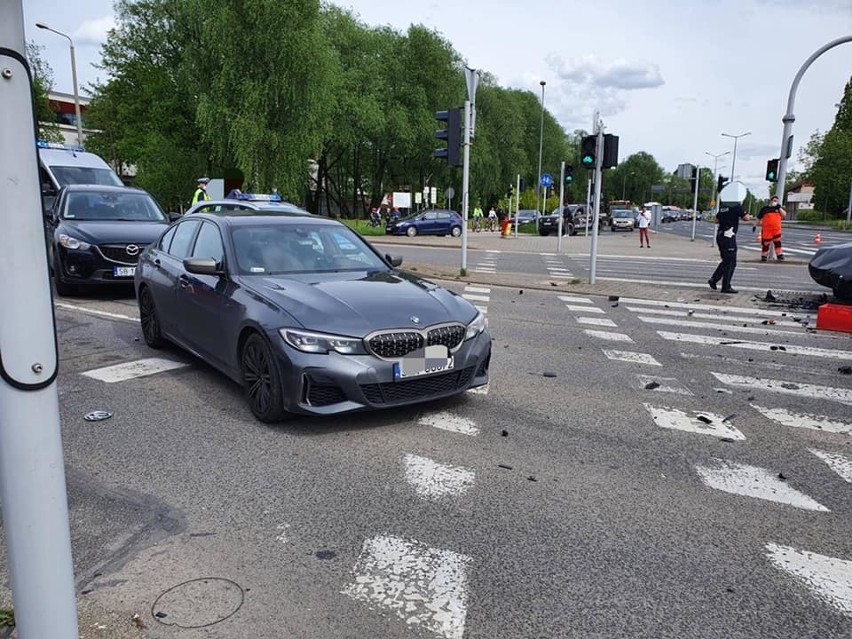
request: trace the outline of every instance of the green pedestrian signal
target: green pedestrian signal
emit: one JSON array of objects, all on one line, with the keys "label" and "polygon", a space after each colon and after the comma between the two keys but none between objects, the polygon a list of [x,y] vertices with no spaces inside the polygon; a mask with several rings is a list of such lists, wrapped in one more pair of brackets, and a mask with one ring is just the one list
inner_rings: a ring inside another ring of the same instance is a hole
[{"label": "green pedestrian signal", "polygon": [[573,181],[573,166],[565,164],[565,183],[570,185]]},{"label": "green pedestrian signal", "polygon": [[772,182],[778,182],[778,170],[780,159],[770,159],[767,164],[766,176],[766,180]]}]

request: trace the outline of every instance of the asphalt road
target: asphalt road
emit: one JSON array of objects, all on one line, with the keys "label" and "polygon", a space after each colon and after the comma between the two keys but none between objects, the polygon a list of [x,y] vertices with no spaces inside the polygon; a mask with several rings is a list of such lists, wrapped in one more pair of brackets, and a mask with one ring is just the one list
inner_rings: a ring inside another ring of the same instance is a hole
[{"label": "asphalt road", "polygon": [[[809,332],[812,316],[794,310],[720,307],[708,300],[658,303],[652,300],[560,299],[559,293],[448,284],[487,310],[495,344],[489,391],[413,408],[327,419],[301,419],[271,427],[253,421],[236,385],[174,348],[153,353],[140,340],[134,302],[130,298],[65,299],[57,309],[61,358],[59,386],[70,493],[76,571],[86,637],[227,638],[497,637],[848,638],[852,631],[852,377],[838,369],[852,362],[851,336]],[[138,361],[154,357],[171,361],[170,370],[141,376]],[[107,422],[85,423],[82,415],[99,408],[115,412]],[[135,362],[126,380],[105,367]],[[134,613],[147,628],[133,628]]]}]

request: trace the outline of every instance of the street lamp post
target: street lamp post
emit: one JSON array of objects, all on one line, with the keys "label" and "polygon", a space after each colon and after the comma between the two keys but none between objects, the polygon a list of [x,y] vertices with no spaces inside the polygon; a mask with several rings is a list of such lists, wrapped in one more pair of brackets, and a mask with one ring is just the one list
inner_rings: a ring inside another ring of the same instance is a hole
[{"label": "street lamp post", "polygon": [[538,173],[536,179],[536,210],[538,215],[539,200],[539,196],[541,188],[540,179],[541,181],[542,167],[543,135],[544,105],[544,91],[546,83],[544,80],[540,81],[541,89],[541,112],[540,135],[540,145],[538,163]]},{"label": "street lamp post", "polygon": [[39,29],[47,30],[66,38],[69,42],[70,46],[71,64],[73,91],[75,103],[75,114],[77,133],[77,140],[78,146],[83,147],[83,140],[81,118],[81,112],[78,85],[76,67],[75,47],[72,39],[69,35],[52,28],[43,23],[35,23]]},{"label": "street lamp post", "polygon": [[751,132],[746,132],[746,133],[735,135],[724,133],[722,133],[722,136],[729,137],[734,139],[734,146],[732,162],[731,179],[732,183],[735,179],[735,167],[737,146],[737,142],[739,138],[747,136],[751,134]]},{"label": "street lamp post", "polygon": [[713,184],[713,200],[715,201],[717,198],[718,174],[718,159],[730,153],[729,151],[719,154],[714,154],[707,152],[704,153],[714,159]]},{"label": "street lamp post", "polygon": [[626,194],[626,182],[628,177],[634,175],[634,174],[635,173],[631,172],[625,174],[623,182],[622,196],[622,200],[625,200]]}]

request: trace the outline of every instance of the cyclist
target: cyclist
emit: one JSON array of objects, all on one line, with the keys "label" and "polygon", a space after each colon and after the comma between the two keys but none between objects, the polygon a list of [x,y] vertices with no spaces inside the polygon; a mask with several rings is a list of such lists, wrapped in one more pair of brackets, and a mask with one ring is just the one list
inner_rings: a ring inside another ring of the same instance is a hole
[{"label": "cyclist", "polygon": [[497,214],[493,206],[489,209],[487,226],[489,231],[494,231],[497,227],[498,218]]},{"label": "cyclist", "polygon": [[479,205],[474,208],[473,215],[473,230],[476,232],[480,232],[482,227],[483,215],[483,211]]}]

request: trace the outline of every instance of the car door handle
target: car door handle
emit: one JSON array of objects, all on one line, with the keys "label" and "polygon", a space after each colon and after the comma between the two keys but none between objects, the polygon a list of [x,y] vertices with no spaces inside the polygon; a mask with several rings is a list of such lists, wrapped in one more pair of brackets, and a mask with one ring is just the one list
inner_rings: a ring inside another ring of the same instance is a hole
[{"label": "car door handle", "polygon": [[191,283],[189,279],[186,275],[181,275],[179,278],[179,283],[181,287],[186,288],[190,287]]},{"label": "car door handle", "polygon": [[160,267],[161,263],[160,259],[156,258],[153,262],[156,267]]}]

